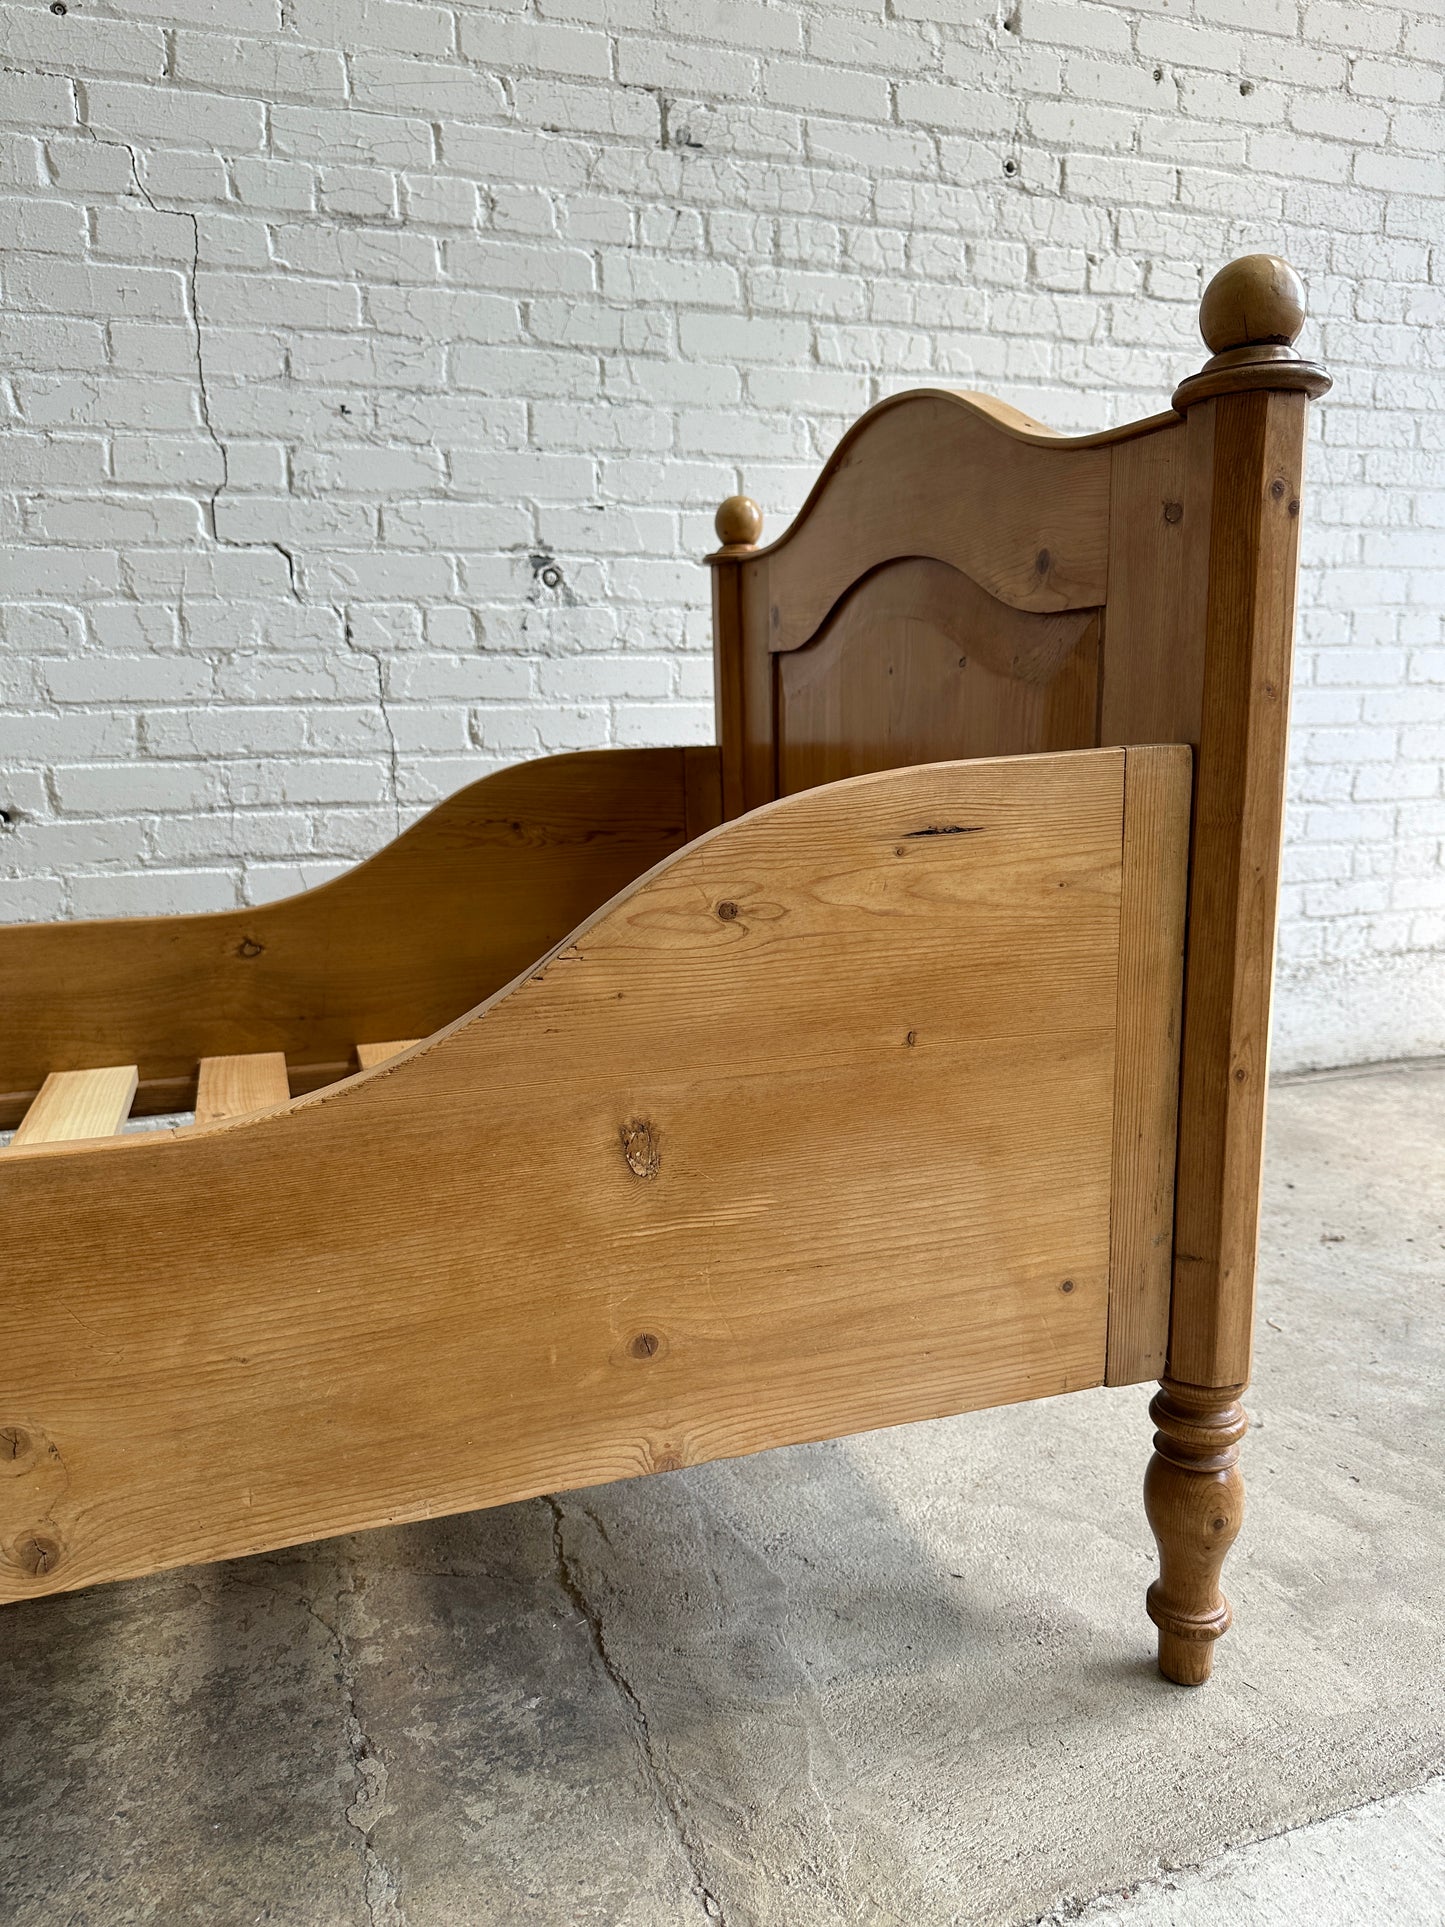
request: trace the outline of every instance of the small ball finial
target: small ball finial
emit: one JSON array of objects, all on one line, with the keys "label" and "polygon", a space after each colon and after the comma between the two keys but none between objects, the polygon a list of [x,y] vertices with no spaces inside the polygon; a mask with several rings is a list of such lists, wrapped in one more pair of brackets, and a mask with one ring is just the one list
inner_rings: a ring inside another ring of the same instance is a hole
[{"label": "small ball finial", "polygon": [[1290,264],[1278,256],[1259,254],[1242,257],[1221,269],[1207,285],[1200,306],[1200,331],[1208,347],[1214,355],[1250,345],[1292,345],[1302,329],[1306,316],[1303,284]]},{"label": "small ball finial", "polygon": [[761,535],[763,523],[762,512],[755,501],[744,495],[733,495],[724,500],[717,511],[715,519],[715,529],[719,541],[726,547],[755,546]]}]

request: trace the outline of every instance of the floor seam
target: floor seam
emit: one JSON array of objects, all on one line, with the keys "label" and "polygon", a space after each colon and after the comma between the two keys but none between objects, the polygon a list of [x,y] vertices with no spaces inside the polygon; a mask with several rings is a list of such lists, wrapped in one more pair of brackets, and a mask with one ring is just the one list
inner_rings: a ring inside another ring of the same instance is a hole
[{"label": "floor seam", "polygon": [[1101,1902],[1134,1900],[1151,1888],[1185,1877],[1197,1876],[1246,1852],[1359,1815],[1396,1800],[1405,1800],[1445,1781],[1445,1765],[1411,1785],[1376,1794],[1362,1801],[1241,1841],[1233,1842],[1201,1860],[1158,1866],[1155,1871],[1084,1898],[1071,1898],[1056,1902],[1050,1909],[1021,1921],[1017,1927],[1065,1927],[1066,1923],[1077,1921]]},{"label": "floor seam", "polygon": [[657,1802],[688,1867],[695,1892],[707,1921],[727,1926],[722,1904],[707,1883],[698,1849],[686,1826],[683,1799],[662,1767],[652,1737],[646,1712],[638,1695],[608,1647],[601,1616],[591,1604],[566,1553],[563,1536],[566,1513],[557,1499],[549,1495],[543,1501],[550,1511],[557,1583],[587,1628],[595,1657],[628,1711],[637,1747]]}]

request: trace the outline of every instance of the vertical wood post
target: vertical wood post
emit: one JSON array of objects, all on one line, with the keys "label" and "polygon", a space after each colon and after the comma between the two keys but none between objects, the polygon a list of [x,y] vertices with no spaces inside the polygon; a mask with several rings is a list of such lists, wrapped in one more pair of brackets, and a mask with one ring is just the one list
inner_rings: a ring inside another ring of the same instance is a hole
[{"label": "vertical wood post", "polygon": [[1330,378],[1292,350],[1304,319],[1303,290],[1286,262],[1254,255],[1225,268],[1207,288],[1200,327],[1213,358],[1175,393],[1174,406],[1187,415],[1201,489],[1193,579],[1203,584],[1202,711],[1197,753],[1183,1009],[1180,1130],[1169,1356],[1161,1394],[1152,1408],[1159,1429],[1145,1499],[1161,1555],[1161,1579],[1150,1594],[1150,1612],[1160,1627],[1160,1669],[1183,1684],[1200,1684],[1209,1674],[1213,1644],[1231,1620],[1217,1578],[1244,1507],[1237,1446],[1248,1424],[1237,1399],[1249,1379],[1278,873],[1284,801],[1298,539],[1308,398],[1325,392]]},{"label": "vertical wood post", "polygon": [[721,547],[707,558],[711,567],[713,588],[716,732],[722,760],[722,819],[731,820],[748,807],[745,791],[744,751],[745,733],[745,652],[743,610],[742,561],[754,552],[761,535],[763,519],[759,506],[748,496],[738,495],[724,499],[717,512],[714,525]]}]

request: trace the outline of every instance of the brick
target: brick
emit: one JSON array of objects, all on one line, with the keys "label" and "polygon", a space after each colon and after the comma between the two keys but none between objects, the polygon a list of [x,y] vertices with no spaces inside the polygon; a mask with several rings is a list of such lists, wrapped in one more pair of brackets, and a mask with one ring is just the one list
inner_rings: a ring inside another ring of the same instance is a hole
[{"label": "brick", "polygon": [[345,98],[346,74],[341,54],[330,47],[307,47],[283,41],[181,31],[175,34],[174,74],[181,80],[269,101],[288,98],[331,103]]},{"label": "brick", "polygon": [[1442,74],[1439,66],[1430,67],[1422,64],[1366,58],[1353,61],[1350,70],[1349,85],[1351,92],[1369,99],[1379,99],[1419,105],[1432,105],[1440,101],[1442,93]]},{"label": "brick", "polygon": [[89,125],[99,134],[187,146],[200,134],[228,151],[261,149],[265,140],[265,111],[259,99],[117,82],[98,82],[86,88]]},{"label": "brick", "polygon": [[417,114],[430,121],[443,119],[466,122],[496,120],[506,114],[508,102],[502,84],[494,77],[460,65],[427,62],[388,54],[356,53],[349,57],[352,97],[358,105],[390,113]]},{"label": "brick", "polygon": [[340,163],[359,162],[385,167],[415,167],[429,165],[433,158],[432,127],[425,121],[384,113],[279,105],[271,113],[273,149],[278,156]]},{"label": "brick", "polygon": [[774,104],[865,120],[884,121],[890,118],[889,82],[882,74],[846,68],[823,67],[815,63],[774,60],[765,64],[762,77],[763,98]]},{"label": "brick", "polygon": [[288,13],[295,31],[305,39],[319,44],[441,56],[452,50],[455,34],[455,18],[450,9],[418,0],[288,0]]},{"label": "brick", "polygon": [[1012,131],[1014,119],[1011,102],[995,93],[919,81],[900,83],[897,89],[898,115],[905,126],[915,123],[986,136],[1006,135]]},{"label": "brick", "polygon": [[196,256],[196,229],[191,216],[158,211],[140,202],[118,207],[101,206],[92,210],[92,251],[96,256],[121,260],[142,259],[152,263],[161,262],[191,265]]},{"label": "brick", "polygon": [[[464,12],[460,18],[460,47],[464,58],[485,69],[506,71],[531,70],[565,75],[605,79],[611,77],[611,41],[606,33],[524,19],[504,20]],[[621,71],[619,77],[626,80],[632,77]]]}]

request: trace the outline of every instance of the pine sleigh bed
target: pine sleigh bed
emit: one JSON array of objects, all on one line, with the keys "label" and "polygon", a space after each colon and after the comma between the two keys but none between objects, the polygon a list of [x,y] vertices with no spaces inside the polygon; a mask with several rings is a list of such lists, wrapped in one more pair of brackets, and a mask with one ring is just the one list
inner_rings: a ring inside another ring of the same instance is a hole
[{"label": "pine sleigh bed", "polygon": [[[1217,275],[1200,313],[1212,357],[1160,416],[1101,434],[1059,438],[992,400],[922,389],[879,404],[843,439],[794,525],[768,548],[749,499],[724,502],[713,566],[719,747],[556,756],[482,778],[348,875],[288,901],[224,914],[0,929],[0,1107],[5,1319],[0,1356],[0,1599],[37,1594],[972,1408],[1161,1377],[1145,1502],[1162,1561],[1148,1600],[1166,1676],[1199,1684],[1230,1616],[1218,1579],[1243,1511],[1237,1449],[1244,1430],[1306,401],[1329,381],[1291,347],[1304,318],[1298,281],[1283,262],[1256,255]],[[125,1116],[195,1108],[193,1126],[118,1135]]]}]

